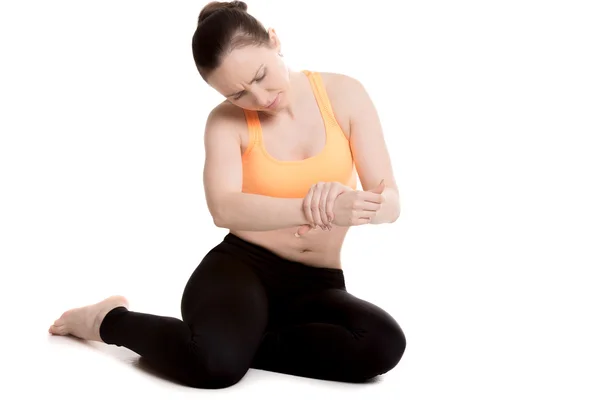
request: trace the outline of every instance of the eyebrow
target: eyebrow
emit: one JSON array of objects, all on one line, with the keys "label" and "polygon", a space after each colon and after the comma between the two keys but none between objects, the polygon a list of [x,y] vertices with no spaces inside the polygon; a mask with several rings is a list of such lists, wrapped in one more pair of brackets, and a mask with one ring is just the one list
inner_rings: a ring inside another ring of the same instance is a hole
[{"label": "eyebrow", "polygon": [[[255,75],[253,79],[248,83],[249,85],[256,81],[259,73],[264,66],[264,64],[261,64],[257,70]],[[226,96],[226,97],[230,97],[234,96],[243,92],[244,90],[231,94]]]}]

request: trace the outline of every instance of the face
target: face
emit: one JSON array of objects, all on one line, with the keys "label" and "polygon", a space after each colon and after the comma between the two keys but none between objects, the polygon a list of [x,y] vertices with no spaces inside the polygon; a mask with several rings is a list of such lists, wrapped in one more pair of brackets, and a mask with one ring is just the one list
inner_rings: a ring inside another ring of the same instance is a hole
[{"label": "face", "polygon": [[289,72],[279,53],[280,45],[273,29],[269,31],[271,39],[270,46],[255,47],[249,46],[234,50],[223,59],[222,63],[207,79],[207,83],[224,96],[229,102],[244,109],[262,111],[269,113],[275,113],[286,106],[290,87]]}]

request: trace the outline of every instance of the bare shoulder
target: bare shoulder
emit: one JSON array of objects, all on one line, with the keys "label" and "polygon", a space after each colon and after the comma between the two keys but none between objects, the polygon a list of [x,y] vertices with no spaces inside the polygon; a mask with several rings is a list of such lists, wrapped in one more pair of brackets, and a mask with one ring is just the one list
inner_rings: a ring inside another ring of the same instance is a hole
[{"label": "bare shoulder", "polygon": [[331,103],[335,115],[338,122],[349,138],[351,120],[355,110],[361,108],[356,104],[363,102],[367,95],[364,87],[360,81],[356,78],[345,74],[332,72],[319,72]]},{"label": "bare shoulder", "polygon": [[353,94],[357,91],[365,90],[364,89],[360,81],[356,78],[352,76],[346,74],[331,72],[319,72],[326,87],[329,93],[330,90],[331,95],[338,95],[342,96],[346,95]]},{"label": "bare shoulder", "polygon": [[221,128],[226,127],[229,129],[244,126],[245,116],[242,109],[226,101],[224,101],[213,108],[209,114],[206,123],[207,130],[214,130],[214,128]]},{"label": "bare shoulder", "polygon": [[240,144],[245,140],[244,136],[246,129],[245,115],[242,109],[226,101],[224,101],[213,108],[207,118],[205,126],[205,142],[212,142],[221,138],[234,139]]},{"label": "bare shoulder", "polygon": [[326,72],[321,74],[324,84],[325,85],[329,95],[337,102],[350,110],[360,110],[360,108],[370,103],[371,99],[363,83],[358,79],[348,75],[337,73]]}]

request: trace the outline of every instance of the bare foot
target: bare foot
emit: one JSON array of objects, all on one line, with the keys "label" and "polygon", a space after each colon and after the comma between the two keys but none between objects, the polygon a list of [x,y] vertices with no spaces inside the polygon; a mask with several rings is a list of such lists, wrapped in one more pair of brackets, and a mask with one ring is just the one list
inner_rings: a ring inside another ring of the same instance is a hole
[{"label": "bare foot", "polygon": [[49,333],[62,336],[71,335],[86,340],[90,340],[102,342],[100,337],[99,330],[102,321],[108,312],[117,307],[122,306],[128,308],[129,306],[127,299],[122,296],[111,296],[102,301],[95,304],[83,307],[71,309],[63,313],[61,317],[55,321],[53,325],[49,327]]}]

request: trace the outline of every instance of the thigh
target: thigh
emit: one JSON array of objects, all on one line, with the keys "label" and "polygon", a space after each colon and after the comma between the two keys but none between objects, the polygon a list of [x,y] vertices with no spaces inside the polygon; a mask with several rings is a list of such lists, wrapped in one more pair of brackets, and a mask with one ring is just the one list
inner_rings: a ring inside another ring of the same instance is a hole
[{"label": "thigh", "polygon": [[366,300],[359,298],[343,289],[335,289],[331,288],[303,295],[289,303],[283,310],[281,321],[283,325],[293,325],[316,322],[335,324],[343,326],[349,329],[354,329],[358,332],[368,327],[398,329],[398,324],[390,314],[378,306]]},{"label": "thigh", "polygon": [[379,307],[355,296],[342,289],[333,288],[307,294],[283,306],[275,324],[270,325],[267,334],[253,362],[256,368],[316,378],[349,381],[363,381],[390,370],[398,363],[404,352],[406,341],[402,330],[391,315]]},{"label": "thigh", "polygon": [[252,270],[242,258],[224,251],[211,250],[203,259],[190,278],[183,293],[181,305],[182,319],[190,327],[194,342],[198,345],[200,351],[205,354],[221,353],[224,358],[228,354],[239,362],[249,365],[251,359],[259,345],[268,321],[268,301],[263,285]]},{"label": "thigh", "polygon": [[[362,362],[368,359],[388,365],[395,365],[402,355],[406,346],[406,339],[403,331],[393,316],[380,307],[366,300],[357,297],[343,289],[328,289],[308,294],[299,298],[288,306],[285,321],[287,327],[296,327],[309,324],[325,324],[342,327],[348,336],[339,336],[339,346],[343,347],[346,343],[346,351],[353,353],[353,358]],[[345,337],[354,339],[346,342],[341,339]]]}]

